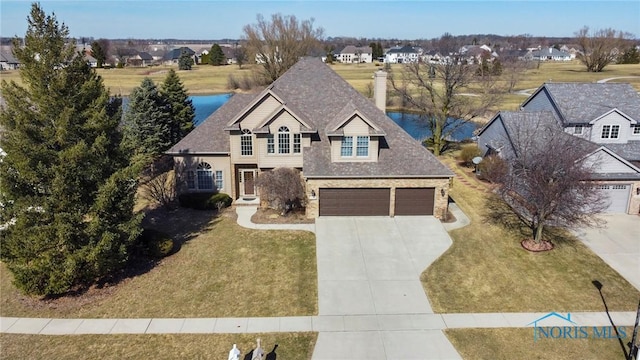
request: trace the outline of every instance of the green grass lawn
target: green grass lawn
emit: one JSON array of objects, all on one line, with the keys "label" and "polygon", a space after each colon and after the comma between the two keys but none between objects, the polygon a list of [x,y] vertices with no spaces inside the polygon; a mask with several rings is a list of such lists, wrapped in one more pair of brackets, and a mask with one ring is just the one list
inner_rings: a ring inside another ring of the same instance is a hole
[{"label": "green grass lawn", "polygon": [[498,328],[496,329],[447,329],[445,333],[464,360],[500,360],[523,359],[565,359],[569,360],[580,359],[604,360],[625,359],[622,349],[617,339],[544,339],[533,342],[533,329],[515,328]]},{"label": "green grass lawn", "polygon": [[279,344],[275,352],[278,360],[296,360],[311,359],[318,333],[270,333],[266,334],[216,334],[154,335],[84,335],[60,336],[0,334],[0,359],[68,359],[72,360],[85,359],[227,359],[229,350],[235,342],[242,353],[242,358],[255,347],[257,337],[262,339],[261,343],[265,354],[273,350],[274,345]]},{"label": "green grass lawn", "polygon": [[168,215],[161,211],[149,214],[145,220],[156,228],[170,233],[183,244],[178,252],[164,259],[152,268],[126,278],[116,285],[98,289],[94,288],[79,296],[43,301],[22,295],[11,283],[12,276],[3,263],[0,267],[0,312],[1,316],[24,317],[100,318],[201,317],[265,317],[311,315],[317,314],[317,276],[314,234],[300,231],[267,231],[245,229],[236,224],[234,211],[229,208],[222,217],[214,218],[212,212],[181,209]]},{"label": "green grass lawn", "polygon": [[[519,223],[500,206],[501,202],[492,199],[488,192],[474,189],[454,179],[451,196],[472,221],[471,225],[450,232],[453,242],[452,247],[423,273],[422,280],[434,311],[441,313],[584,311],[604,311],[603,302],[591,281],[598,279],[604,286],[602,292],[611,311],[635,311],[640,293],[590,250],[566,231],[550,228],[545,237],[557,246],[554,250],[542,253],[530,253],[521,248],[520,241],[531,235]],[[442,158],[450,167],[480,188],[486,186],[475,179],[470,170],[458,168],[452,154]]]}]

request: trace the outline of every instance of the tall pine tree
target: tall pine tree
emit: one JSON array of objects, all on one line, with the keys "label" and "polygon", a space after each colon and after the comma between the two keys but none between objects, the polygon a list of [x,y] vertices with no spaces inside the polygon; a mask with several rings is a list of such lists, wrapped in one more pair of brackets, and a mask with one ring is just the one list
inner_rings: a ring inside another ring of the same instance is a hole
[{"label": "tall pine tree", "polygon": [[150,78],[144,78],[140,86],[133,89],[129,99],[128,107],[124,117],[124,132],[126,148],[136,155],[148,155],[153,157],[160,154],[171,146],[172,142],[171,137],[171,119],[170,106],[166,99],[161,95],[157,87]]},{"label": "tall pine tree", "polygon": [[227,60],[222,49],[218,44],[214,44],[211,48],[209,54],[209,62],[211,65],[218,66],[225,65]]},{"label": "tall pine tree", "polygon": [[161,87],[160,92],[161,96],[166,100],[169,105],[169,116],[170,120],[169,127],[169,133],[170,145],[176,144],[180,140],[194,128],[195,109],[177,73],[172,69],[170,69]]},{"label": "tall pine tree", "polygon": [[128,165],[128,157],[121,150],[121,135],[118,130],[120,115],[119,99],[112,100],[101,79],[74,50],[74,44],[67,42],[69,31],[64,24],[60,25],[54,15],[47,16],[38,3],[32,5],[23,47],[14,41],[15,56],[21,62],[20,73],[23,85],[2,81],[2,92],[6,105],[0,115],[0,124],[4,129],[0,145],[7,154],[0,163],[0,223],[11,224],[1,231],[0,256],[14,276],[16,286],[27,293],[42,295],[64,294],[78,286],[89,283],[122,267],[128,259],[128,252],[140,232],[140,216],[133,213],[137,171]]}]

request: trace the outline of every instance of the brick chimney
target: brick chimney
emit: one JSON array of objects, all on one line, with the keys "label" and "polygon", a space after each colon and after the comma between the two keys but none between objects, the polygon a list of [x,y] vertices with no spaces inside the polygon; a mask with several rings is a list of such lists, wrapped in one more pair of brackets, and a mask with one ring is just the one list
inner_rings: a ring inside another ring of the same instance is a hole
[{"label": "brick chimney", "polygon": [[387,73],[382,70],[377,70],[374,75],[374,95],[375,105],[384,112],[386,111],[386,97],[387,77]]}]

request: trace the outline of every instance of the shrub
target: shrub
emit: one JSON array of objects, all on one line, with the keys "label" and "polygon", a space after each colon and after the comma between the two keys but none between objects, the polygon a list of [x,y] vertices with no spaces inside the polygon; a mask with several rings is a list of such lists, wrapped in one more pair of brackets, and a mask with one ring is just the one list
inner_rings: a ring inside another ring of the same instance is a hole
[{"label": "shrub", "polygon": [[275,169],[261,173],[258,178],[257,184],[260,189],[261,195],[269,207],[279,210],[284,214],[290,210],[304,205],[305,193],[305,187],[299,170],[292,168],[277,168]]},{"label": "shrub", "polygon": [[227,207],[231,205],[232,201],[231,197],[224,193],[184,193],[179,195],[179,202],[181,207],[191,208],[198,210],[211,210],[218,209],[217,204],[221,202],[225,205],[222,207]]},{"label": "shrub", "polygon": [[159,259],[168,256],[174,250],[174,241],[168,234],[152,229],[144,229],[139,239],[139,243],[143,255]]},{"label": "shrub", "polygon": [[462,147],[459,158],[462,163],[466,166],[471,167],[469,166],[473,166],[472,159],[481,155],[481,151],[480,150],[476,144],[470,144]]},{"label": "shrub", "polygon": [[231,90],[235,90],[239,88],[240,88],[240,83],[238,79],[234,76],[231,74],[228,75],[227,84],[227,89]]},{"label": "shrub", "polygon": [[503,181],[509,170],[508,165],[505,160],[496,155],[491,155],[484,158],[483,160],[479,165],[480,177],[494,183],[500,183]]}]

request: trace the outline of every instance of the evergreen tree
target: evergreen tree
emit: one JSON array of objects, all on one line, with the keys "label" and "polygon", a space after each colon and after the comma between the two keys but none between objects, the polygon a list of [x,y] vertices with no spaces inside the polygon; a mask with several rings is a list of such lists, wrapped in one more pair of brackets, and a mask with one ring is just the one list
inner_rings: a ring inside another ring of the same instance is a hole
[{"label": "evergreen tree", "polygon": [[210,59],[209,63],[212,65],[217,66],[225,65],[226,63],[226,58],[221,48],[218,44],[214,44],[211,48],[209,55]]},{"label": "evergreen tree", "polygon": [[93,57],[97,60],[97,67],[101,69],[106,61],[106,54],[104,50],[98,41],[94,41],[91,46],[91,53]]},{"label": "evergreen tree", "polygon": [[2,81],[2,92],[6,105],[0,115],[0,124],[5,130],[0,145],[7,154],[0,163],[0,223],[11,221],[9,226],[0,231],[0,257],[14,276],[14,282],[18,288],[29,294],[48,295],[63,294],[77,287],[92,282],[122,267],[128,259],[129,250],[139,234],[140,216],[133,215],[133,205],[136,189],[137,170],[128,166],[128,159],[121,149],[121,136],[118,130],[120,115],[119,99],[112,100],[101,79],[80,56],[76,56],[73,43],[67,43],[69,31],[65,24],[59,25],[54,15],[46,16],[38,3],[32,5],[23,47],[14,41],[15,56],[21,62],[20,73],[23,85]]},{"label": "evergreen tree", "polygon": [[169,137],[171,146],[180,140],[194,128],[195,109],[179,77],[172,68],[167,75],[160,89],[160,93],[169,105],[169,117],[170,121],[169,126]]},{"label": "evergreen tree", "polygon": [[179,70],[191,70],[193,65],[194,65],[194,61],[192,57],[190,56],[188,52],[184,51],[183,51],[180,56],[178,60],[178,64]]},{"label": "evergreen tree", "polygon": [[640,63],[640,52],[638,52],[638,49],[634,46],[630,46],[627,50],[620,54],[617,60],[618,65],[619,64],[636,64]]},{"label": "evergreen tree", "polygon": [[171,119],[170,106],[167,101],[160,93],[153,81],[149,78],[144,78],[139,87],[134,88],[131,93],[127,110],[124,117],[124,129],[125,145],[128,150],[135,155],[146,155],[155,156],[160,154],[171,146]]}]

